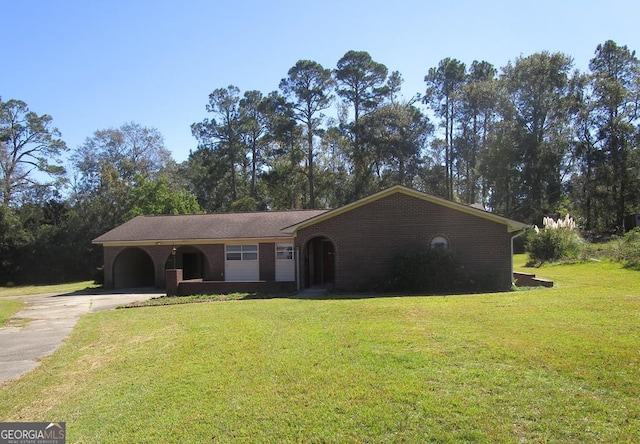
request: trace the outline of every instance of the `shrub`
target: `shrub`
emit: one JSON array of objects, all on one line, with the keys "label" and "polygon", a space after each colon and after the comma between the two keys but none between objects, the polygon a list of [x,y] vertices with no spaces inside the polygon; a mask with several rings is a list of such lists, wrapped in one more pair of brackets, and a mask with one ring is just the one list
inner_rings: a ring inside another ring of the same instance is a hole
[{"label": "shrub", "polygon": [[435,248],[410,254],[400,255],[393,260],[392,270],[384,286],[385,291],[417,292],[438,293],[447,292],[459,289],[464,281],[464,277],[457,253],[453,250],[445,248]]},{"label": "shrub", "polygon": [[637,227],[628,232],[622,237],[616,239],[618,259],[624,263],[626,268],[631,268],[636,270],[640,270],[640,227]]},{"label": "shrub", "polygon": [[528,234],[525,246],[533,265],[540,265],[546,262],[557,261],[563,259],[574,259],[578,257],[582,248],[583,241],[577,231],[575,221],[567,214],[566,218],[555,220],[549,217],[545,217],[543,221],[544,225],[542,229],[536,226]]}]

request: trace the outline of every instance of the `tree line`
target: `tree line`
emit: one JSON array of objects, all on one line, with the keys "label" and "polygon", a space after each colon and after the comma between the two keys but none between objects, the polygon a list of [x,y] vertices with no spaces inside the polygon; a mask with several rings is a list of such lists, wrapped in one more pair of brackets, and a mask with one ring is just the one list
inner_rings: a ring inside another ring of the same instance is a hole
[{"label": "tree line", "polygon": [[524,222],[539,223],[544,216],[571,213],[586,232],[597,234],[624,230],[624,216],[640,211],[640,133],[638,107],[640,100],[640,68],[635,52],[610,40],[596,47],[587,72],[576,70],[570,55],[545,51],[517,58],[499,69],[486,61],[474,61],[469,65],[448,57],[426,71],[424,90],[408,98],[401,94],[402,76],[362,51],[348,51],[331,70],[312,60],[298,60],[272,92],[242,91],[233,85],[212,90],[205,107],[206,116],[190,128],[198,145],[180,165],[173,160],[158,130],[131,123],[94,132],[81,146],[69,150],[49,115],[37,115],[21,100],[0,101],[0,282],[54,281],[91,277],[102,254],[89,240],[137,215],[339,207],[397,183],[463,203],[481,203],[486,209]]}]

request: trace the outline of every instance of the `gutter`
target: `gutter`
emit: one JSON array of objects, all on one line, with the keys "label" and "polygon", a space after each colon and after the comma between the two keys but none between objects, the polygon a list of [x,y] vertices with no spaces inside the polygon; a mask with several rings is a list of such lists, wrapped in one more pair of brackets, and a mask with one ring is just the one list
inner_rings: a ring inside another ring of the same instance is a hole
[{"label": "gutter", "polygon": [[301,292],[301,288],[300,275],[301,275],[300,270],[300,247],[296,247],[295,250],[296,269],[295,274],[296,272],[296,284],[297,292]]},{"label": "gutter", "polygon": [[513,277],[514,275],[514,267],[513,263],[514,249],[514,239],[515,239],[521,236],[526,233],[526,232],[529,227],[526,227],[511,237],[511,241],[510,245],[511,249],[511,276],[512,286],[515,286],[515,282]]}]

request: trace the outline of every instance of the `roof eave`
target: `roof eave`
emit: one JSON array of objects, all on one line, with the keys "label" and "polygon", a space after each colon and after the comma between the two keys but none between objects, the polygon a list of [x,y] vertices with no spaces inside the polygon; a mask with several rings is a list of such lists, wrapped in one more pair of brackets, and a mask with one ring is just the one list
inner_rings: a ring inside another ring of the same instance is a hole
[{"label": "roof eave", "polygon": [[118,247],[149,246],[170,246],[193,245],[209,245],[218,244],[241,243],[268,243],[292,241],[293,237],[289,235],[281,236],[260,237],[242,238],[229,238],[207,239],[168,239],[158,240],[154,239],[140,240],[120,240],[100,241],[96,240],[92,241],[93,244],[102,245],[106,247]]}]

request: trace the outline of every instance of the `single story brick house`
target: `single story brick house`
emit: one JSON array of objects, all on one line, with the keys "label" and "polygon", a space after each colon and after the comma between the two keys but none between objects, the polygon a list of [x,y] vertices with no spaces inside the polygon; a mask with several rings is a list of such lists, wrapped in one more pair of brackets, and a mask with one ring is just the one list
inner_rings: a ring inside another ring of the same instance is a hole
[{"label": "single story brick house", "polygon": [[464,268],[476,274],[487,273],[495,276],[497,289],[508,290],[513,280],[512,257],[512,239],[521,234],[527,225],[477,208],[450,201],[401,186],[395,186],[334,210],[313,210],[137,217],[95,239],[93,243],[103,245],[105,282],[106,288],[117,288],[151,286],[165,288],[169,271],[179,268],[175,291],[180,294],[234,291],[292,291],[318,285],[327,285],[343,291],[355,291],[365,288],[373,279],[384,275],[397,255],[437,247],[457,249]]}]

